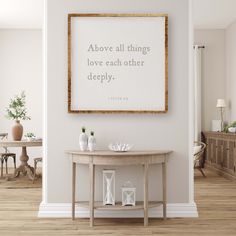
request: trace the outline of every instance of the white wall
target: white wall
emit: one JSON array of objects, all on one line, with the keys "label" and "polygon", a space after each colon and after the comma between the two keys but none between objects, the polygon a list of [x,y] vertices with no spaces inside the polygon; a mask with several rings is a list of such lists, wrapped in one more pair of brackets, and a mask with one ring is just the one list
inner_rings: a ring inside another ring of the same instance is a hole
[{"label": "white wall", "polygon": [[[188,143],[189,139],[188,88],[189,84],[188,63],[189,24],[188,7],[188,0],[176,0],[172,1],[160,0],[140,1],[132,0],[102,0],[98,1],[94,0],[85,1],[79,0],[47,0],[46,27],[46,71],[45,92],[47,97],[45,111],[45,144],[46,164],[44,184],[44,203],[69,203],[71,199],[71,162],[64,150],[79,149],[78,140],[80,130],[83,125],[95,131],[99,149],[106,149],[110,141],[121,140],[134,144],[135,149],[170,149],[174,152],[168,163],[168,203],[188,203],[191,197],[189,191],[189,168]],[[169,110],[167,114],[92,114],[68,114],[67,109],[67,13],[85,13],[87,12],[114,13],[169,13]],[[130,180],[137,186],[137,198],[142,200],[142,170],[138,167],[117,168],[116,189],[118,199],[120,199],[120,187],[126,180]],[[150,174],[150,199],[156,198],[161,199],[161,173],[159,167],[152,167]],[[83,200],[88,200],[88,168],[80,165],[78,173],[79,183],[78,199]],[[102,199],[102,185],[101,168],[97,168],[96,175],[96,199]]]},{"label": "white wall", "polygon": [[[22,123],[24,127],[24,133],[31,132],[35,133],[37,136],[42,137],[42,30],[18,30],[10,29],[12,30],[1,29],[0,32],[0,106],[0,132],[8,132],[11,140],[11,128],[13,121],[5,118],[5,109],[8,105],[10,98],[24,90],[26,92],[26,96],[28,112],[31,117],[31,121],[23,121]],[[30,157],[30,162],[32,165],[32,158],[42,156],[42,152],[40,147],[35,148],[28,148],[28,153]],[[15,152],[19,155],[21,150],[18,148],[11,148],[10,150]]]},{"label": "white wall", "polygon": [[236,120],[236,91],[235,93],[236,87],[236,43],[235,45],[236,39],[236,22],[233,22],[226,30],[226,62],[227,84],[226,93],[227,99],[227,103],[229,106],[227,110],[228,112],[228,121],[231,122]]},{"label": "white wall", "polygon": [[211,130],[211,124],[212,120],[216,119],[220,119],[220,115],[217,110],[216,106],[216,102],[218,98],[225,98],[226,80],[226,74],[225,51],[225,30],[207,30],[194,30],[194,40],[195,44],[200,45],[204,45],[206,49],[202,49],[202,84],[201,82],[202,90],[202,131],[207,131]]}]

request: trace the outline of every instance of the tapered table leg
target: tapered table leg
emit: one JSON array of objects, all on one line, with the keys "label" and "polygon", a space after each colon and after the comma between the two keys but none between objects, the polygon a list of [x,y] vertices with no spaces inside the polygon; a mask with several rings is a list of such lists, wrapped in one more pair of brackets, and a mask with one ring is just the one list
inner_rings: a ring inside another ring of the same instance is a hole
[{"label": "tapered table leg", "polygon": [[147,162],[146,164],[145,162],[144,167],[144,226],[148,226],[148,167],[149,167]]},{"label": "tapered table leg", "polygon": [[75,218],[75,195],[76,189],[75,191],[76,181],[76,163],[73,162],[72,167],[72,220],[76,219]]},{"label": "tapered table leg", "polygon": [[163,196],[163,219],[166,220],[166,194],[167,196],[166,191],[166,161],[162,163],[162,180]]},{"label": "tapered table leg", "polygon": [[94,223],[94,190],[95,180],[94,176],[95,170],[95,165],[92,163],[89,164],[90,180],[90,227],[93,227]]}]

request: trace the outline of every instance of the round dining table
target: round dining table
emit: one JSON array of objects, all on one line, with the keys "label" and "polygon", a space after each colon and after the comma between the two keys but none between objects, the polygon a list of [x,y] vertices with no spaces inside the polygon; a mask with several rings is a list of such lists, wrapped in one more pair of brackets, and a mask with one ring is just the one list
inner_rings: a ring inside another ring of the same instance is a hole
[{"label": "round dining table", "polygon": [[26,141],[28,140],[17,141],[1,140],[0,143],[0,147],[7,147],[5,148],[14,147],[21,147],[22,149],[20,157],[20,160],[21,162],[19,167],[17,167],[12,178],[16,178],[17,177],[22,173],[23,175],[27,175],[29,179],[33,180],[34,172],[34,168],[29,165],[28,163],[29,157],[27,154],[27,147],[37,147],[42,146],[42,140],[40,140],[42,139],[38,140]]}]

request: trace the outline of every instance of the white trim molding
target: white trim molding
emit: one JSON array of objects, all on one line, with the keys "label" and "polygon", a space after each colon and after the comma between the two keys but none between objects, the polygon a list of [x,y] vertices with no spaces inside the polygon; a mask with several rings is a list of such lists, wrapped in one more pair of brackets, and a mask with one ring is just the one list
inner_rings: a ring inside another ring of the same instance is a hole
[{"label": "white trim molding", "polygon": [[189,112],[188,116],[189,120],[188,127],[188,137],[189,157],[189,200],[187,200],[191,203],[194,202],[194,176],[193,155],[193,145],[195,140],[194,139],[194,90],[194,86],[193,65],[193,41],[194,36],[193,19],[193,4],[192,0],[189,0],[189,28],[189,43],[188,47],[189,53],[189,62],[188,66],[189,70],[188,72],[189,76],[189,80],[188,89],[189,89],[188,96],[188,102],[189,102],[188,106]]},{"label": "white trim molding", "polygon": [[[39,208],[38,217],[55,218],[71,218],[71,203],[43,203],[42,201]],[[197,207],[195,203],[168,203],[167,206],[167,217],[169,218],[184,217],[182,218],[191,217],[198,217]],[[138,218],[143,217],[143,210],[123,211],[107,211],[95,211],[95,217],[100,218]],[[82,218],[89,218],[89,210],[86,208],[82,208],[77,206],[75,210],[75,216]],[[158,207],[149,209],[149,217],[154,218],[158,218],[162,217],[162,206]]]},{"label": "white trim molding", "polygon": [[47,144],[47,108],[47,92],[48,94],[47,85],[47,58],[47,0],[44,0],[44,4],[43,31],[43,153],[42,172],[44,173],[42,176],[42,200],[46,202],[47,200],[47,188],[48,190],[47,183],[47,149],[48,151]]}]

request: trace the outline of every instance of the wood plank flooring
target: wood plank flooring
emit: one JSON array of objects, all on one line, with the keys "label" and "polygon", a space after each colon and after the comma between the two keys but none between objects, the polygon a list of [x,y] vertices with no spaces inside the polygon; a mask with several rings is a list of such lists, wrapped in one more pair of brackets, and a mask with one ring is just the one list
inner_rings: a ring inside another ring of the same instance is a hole
[{"label": "wood plank flooring", "polygon": [[221,236],[236,235],[236,181],[231,181],[217,175],[210,171],[206,171],[207,178],[203,178],[197,171],[195,174],[195,195],[198,206],[199,214],[199,218],[183,218],[169,219],[166,221],[159,219],[150,219],[150,227],[143,227],[143,219],[95,219],[95,228],[90,228],[88,219],[76,219],[74,222],[70,219],[41,219],[37,218],[38,207],[41,200],[41,179],[37,180],[34,185],[27,178],[22,177],[16,181],[7,182],[4,180],[0,180],[0,236],[7,236],[24,235],[31,236],[38,235],[42,236],[61,235],[150,235],[192,235]]}]

